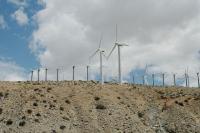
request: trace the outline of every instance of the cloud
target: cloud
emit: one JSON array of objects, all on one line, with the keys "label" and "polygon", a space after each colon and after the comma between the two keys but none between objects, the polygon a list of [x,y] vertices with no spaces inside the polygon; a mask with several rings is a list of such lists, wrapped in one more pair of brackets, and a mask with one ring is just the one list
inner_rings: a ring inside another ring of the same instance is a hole
[{"label": "cloud", "polygon": [[27,15],[24,11],[24,8],[21,7],[17,10],[11,15],[13,19],[15,19],[20,26],[23,26],[28,24],[29,19]]},{"label": "cloud", "polygon": [[[146,64],[150,66],[149,73],[154,73],[165,72],[169,74],[177,72],[181,75],[188,66],[192,74],[199,70],[200,61],[199,58],[199,44],[200,28],[199,24],[200,20],[200,5],[199,1],[193,0],[185,0],[181,1],[173,0],[170,1],[166,0],[155,1],[157,0],[124,0],[94,0],[96,1],[88,0],[84,1],[62,0],[54,1],[42,0],[46,5],[44,9],[40,11],[35,15],[35,19],[38,24],[38,28],[33,33],[30,45],[31,50],[35,53],[42,67],[49,67],[53,69],[60,67],[64,68],[70,80],[71,78],[72,65],[77,65],[82,71],[78,74],[82,80],[85,76],[85,67],[88,63],[88,57],[97,49],[101,31],[104,35],[102,46],[106,51],[107,54],[112,47],[115,39],[115,25],[118,24],[118,41],[129,43],[129,47],[122,47],[122,70],[124,77],[128,78],[128,74],[133,70],[140,68],[145,68]],[[116,50],[108,61],[104,59],[104,70],[107,78],[108,76],[117,77],[117,54]],[[98,55],[92,60],[91,68],[94,72],[98,73],[99,58]]]},{"label": "cloud", "polygon": [[0,17],[0,29],[5,29],[7,26],[7,24],[3,16],[1,14]]},{"label": "cloud", "polygon": [[14,4],[18,6],[27,6],[28,5],[27,2],[29,0],[7,0],[8,2]]},{"label": "cloud", "polygon": [[25,73],[25,69],[19,66],[15,63],[11,61],[1,60],[0,61],[0,67],[1,71],[0,78],[1,81],[25,81],[27,78]]},{"label": "cloud", "polygon": [[38,5],[45,6],[45,2],[42,0],[37,0]]}]

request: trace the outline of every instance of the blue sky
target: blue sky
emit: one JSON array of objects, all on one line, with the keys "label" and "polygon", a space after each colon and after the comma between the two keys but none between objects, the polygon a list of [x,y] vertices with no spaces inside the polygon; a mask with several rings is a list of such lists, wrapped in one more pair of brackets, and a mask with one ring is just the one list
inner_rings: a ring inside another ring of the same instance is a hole
[{"label": "blue sky", "polygon": [[[33,21],[33,15],[38,11],[42,9],[41,5],[37,4],[37,0],[31,0],[28,5],[24,6],[14,4],[5,0],[0,0],[0,15],[2,15],[3,16],[7,26],[3,29],[0,29],[0,57],[9,60],[13,61],[20,66],[27,69],[28,70],[38,66],[38,62],[35,57],[34,55],[29,48],[29,44],[31,37],[33,31],[37,28],[37,24]],[[20,8],[20,7],[24,7],[24,11],[27,15],[29,20],[27,24],[22,26],[17,23],[15,19],[11,17],[14,12]]]}]

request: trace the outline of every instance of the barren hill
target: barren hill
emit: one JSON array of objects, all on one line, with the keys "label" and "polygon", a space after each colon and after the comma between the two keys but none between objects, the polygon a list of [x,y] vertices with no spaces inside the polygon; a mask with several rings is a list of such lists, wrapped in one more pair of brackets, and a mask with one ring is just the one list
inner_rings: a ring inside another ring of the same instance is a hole
[{"label": "barren hill", "polygon": [[77,133],[81,132],[86,133],[110,133],[114,132],[137,133],[200,133],[200,89],[196,88],[166,87],[154,87],[135,85],[130,85],[126,84],[122,85],[113,84],[109,83],[102,86],[95,82],[91,81],[87,82],[79,81],[65,81],[57,83],[55,82],[42,83],[18,82],[0,82],[0,132],[5,133]]}]

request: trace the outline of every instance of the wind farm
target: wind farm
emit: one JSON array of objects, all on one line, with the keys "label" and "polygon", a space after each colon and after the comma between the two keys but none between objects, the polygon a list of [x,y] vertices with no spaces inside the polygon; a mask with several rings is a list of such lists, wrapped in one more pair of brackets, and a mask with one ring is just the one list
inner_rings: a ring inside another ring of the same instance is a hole
[{"label": "wind farm", "polygon": [[[116,39],[109,54],[103,49],[103,34],[101,34],[97,48],[89,57],[89,64],[84,67],[85,80],[78,79],[78,75],[80,66],[72,65],[72,71],[71,80],[65,80],[61,78],[62,76],[64,67],[58,67],[56,70],[48,67],[34,69],[30,71],[30,80],[26,81],[10,82],[0,81],[0,97],[1,101],[0,108],[0,132],[18,132],[22,133],[31,132],[50,132],[54,133],[61,132],[69,132],[73,133],[80,132],[137,132],[161,133],[164,132],[168,133],[175,132],[179,133],[186,132],[200,132],[199,122],[200,90],[196,87],[190,87],[190,79],[196,79],[196,85],[200,86],[198,72],[195,78],[188,74],[190,70],[186,69],[184,74],[180,76],[176,72],[170,75],[166,73],[149,73],[150,66],[146,64],[145,68],[140,73],[132,72],[130,77],[133,82],[124,82],[123,73],[121,65],[124,65],[121,60],[121,48],[129,45],[118,42],[118,28],[116,25]],[[109,61],[115,49],[117,49],[117,56],[116,56],[118,67],[118,76],[115,82],[105,80],[106,70],[104,62]],[[97,74],[100,80],[92,80],[91,77],[92,64],[91,60],[96,57],[98,58]],[[48,71],[52,71],[55,75],[53,80],[50,79],[51,75]],[[184,125],[193,125],[193,128]],[[169,79],[173,81],[170,85]]]},{"label": "wind farm", "polygon": [[0,133],[200,133],[200,39],[200,1],[196,0],[158,0],[128,0],[124,1],[120,0],[75,0],[0,0]]}]

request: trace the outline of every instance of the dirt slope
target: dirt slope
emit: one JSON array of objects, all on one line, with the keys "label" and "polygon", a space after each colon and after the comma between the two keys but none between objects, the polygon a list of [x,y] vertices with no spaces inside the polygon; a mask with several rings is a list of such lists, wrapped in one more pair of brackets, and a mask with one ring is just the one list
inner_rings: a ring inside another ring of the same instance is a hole
[{"label": "dirt slope", "polygon": [[39,83],[41,84],[27,82],[23,83],[11,82],[0,82],[0,133],[80,133],[104,133],[102,132],[111,133],[113,132],[138,133],[200,133],[200,89],[194,88],[169,88],[153,87],[134,85],[127,85],[107,84],[102,87],[94,81],[86,82],[80,81],[72,82],[57,82]]}]

